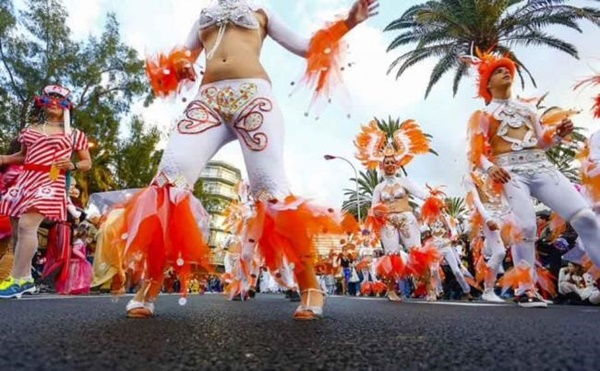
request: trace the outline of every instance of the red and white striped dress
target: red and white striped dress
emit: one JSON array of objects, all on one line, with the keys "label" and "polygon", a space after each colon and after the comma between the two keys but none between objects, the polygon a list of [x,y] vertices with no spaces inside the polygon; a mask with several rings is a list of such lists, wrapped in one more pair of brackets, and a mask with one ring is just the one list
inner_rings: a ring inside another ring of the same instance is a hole
[{"label": "red and white striped dress", "polygon": [[6,193],[0,203],[0,214],[18,218],[25,213],[33,211],[41,213],[48,219],[60,221],[66,220],[67,195],[65,173],[61,171],[58,179],[54,181],[50,179],[50,167],[54,161],[63,158],[70,158],[73,151],[88,149],[88,140],[84,133],[75,129],[70,135],[59,133],[49,135],[25,127],[20,133],[19,140],[26,149],[26,155],[23,174],[21,173],[16,182]]}]

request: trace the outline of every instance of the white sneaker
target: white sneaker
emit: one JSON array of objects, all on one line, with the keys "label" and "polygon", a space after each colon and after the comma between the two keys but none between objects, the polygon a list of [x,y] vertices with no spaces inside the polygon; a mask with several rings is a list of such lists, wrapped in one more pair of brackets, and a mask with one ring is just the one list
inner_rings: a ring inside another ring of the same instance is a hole
[{"label": "white sneaker", "polygon": [[428,302],[432,302],[437,301],[437,295],[435,291],[429,291],[428,295],[426,299]]},{"label": "white sneaker", "polygon": [[537,290],[535,293],[535,294],[538,299],[547,304],[550,305],[554,304],[555,303],[551,300],[548,300],[543,297]]},{"label": "white sneaker", "polygon": [[492,303],[506,303],[503,299],[496,295],[494,291],[492,290],[485,290],[481,298],[484,301]]}]

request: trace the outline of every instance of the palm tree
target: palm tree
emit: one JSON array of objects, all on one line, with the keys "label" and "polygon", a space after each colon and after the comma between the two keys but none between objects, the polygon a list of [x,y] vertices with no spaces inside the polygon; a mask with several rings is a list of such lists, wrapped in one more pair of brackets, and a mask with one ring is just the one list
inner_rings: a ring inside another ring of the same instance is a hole
[{"label": "palm tree", "polygon": [[388,73],[397,68],[396,78],[400,77],[407,69],[426,59],[434,57],[439,59],[432,71],[426,91],[425,98],[429,95],[433,86],[448,72],[454,71],[453,92],[455,96],[461,80],[467,73],[468,67],[461,59],[461,55],[471,55],[475,48],[484,51],[495,51],[509,56],[516,62],[522,85],[524,85],[523,70],[528,76],[535,87],[535,79],[514,52],[516,46],[544,46],[559,50],[575,58],[579,58],[577,48],[573,45],[544,31],[550,26],[563,26],[582,33],[578,20],[588,20],[600,27],[600,9],[593,7],[580,7],[568,5],[566,0],[432,0],[410,8],[399,18],[393,21],[386,27],[385,31],[402,31],[389,45],[388,52],[405,45],[416,43],[416,48],[401,55],[390,65]]},{"label": "palm tree", "polygon": [[[357,210],[357,198],[360,202],[360,207],[362,219],[366,218],[368,210],[371,208],[372,197],[374,188],[384,179],[378,175],[377,170],[367,170],[366,172],[360,171],[358,181],[359,187],[357,195],[356,189],[345,189],[344,194],[346,198],[343,202],[342,209],[350,213],[358,219]],[[401,122],[399,118],[393,119],[389,116],[387,120],[374,119],[379,129],[385,133],[388,139],[393,138],[393,133],[400,128]],[[429,152],[437,156],[438,154],[431,148]],[[407,175],[406,169],[402,166],[402,170],[405,176]],[[355,178],[349,178],[352,183],[356,182]],[[425,134],[425,137],[432,138],[431,134]],[[411,203],[414,208],[415,205]]]},{"label": "palm tree", "polygon": [[98,192],[104,192],[117,189],[117,183],[111,169],[111,152],[102,148],[100,150],[96,144],[90,151],[94,162],[91,171],[82,173],[78,172],[74,174],[78,187],[81,191],[80,201],[86,206],[90,194]]},{"label": "palm tree", "polygon": [[[381,120],[375,117],[374,119],[377,124],[378,128],[383,131],[388,139],[393,138],[393,133],[400,128],[400,126],[402,123],[399,118],[393,119],[389,116],[387,120]],[[429,152],[437,156],[438,156],[438,153],[432,149],[430,149]],[[402,166],[402,170],[405,176],[407,175],[406,169]],[[425,133],[425,136],[430,139],[432,138],[432,135]]]},{"label": "palm tree", "polygon": [[[377,170],[367,170],[366,172],[360,171],[358,181],[359,189],[357,194],[356,189],[345,189],[344,194],[347,198],[343,201],[342,210],[351,213],[356,218],[358,218],[357,209],[357,198],[360,202],[361,217],[365,218],[371,206],[372,197],[375,187],[384,179],[379,176]],[[356,179],[351,177],[350,181],[354,183]]]},{"label": "palm tree", "polygon": [[550,149],[546,152],[549,159],[572,183],[581,183],[580,175],[578,167],[575,161],[580,149],[587,139],[585,135],[582,134],[583,128],[579,127],[575,127],[574,131],[570,135],[570,141],[563,141]]},{"label": "palm tree", "polygon": [[448,214],[452,217],[457,218],[463,215],[467,211],[464,198],[460,197],[447,197],[445,200],[446,205],[448,210]]},{"label": "palm tree", "polygon": [[[585,143],[587,139],[585,135],[582,133],[585,129],[581,127],[575,127],[573,132],[569,136],[569,140],[564,140],[551,148],[546,153],[549,159],[572,183],[581,183],[580,175],[578,167],[576,163],[578,153]],[[544,113],[555,107],[550,107],[544,106],[544,102],[548,95],[548,92],[540,98],[536,104],[536,108],[540,114],[544,115]]]}]

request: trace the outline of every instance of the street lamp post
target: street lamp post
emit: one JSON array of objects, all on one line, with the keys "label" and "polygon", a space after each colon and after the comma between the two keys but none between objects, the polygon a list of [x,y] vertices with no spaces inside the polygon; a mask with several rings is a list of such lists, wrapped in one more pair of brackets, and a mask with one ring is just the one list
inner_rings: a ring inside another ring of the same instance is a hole
[{"label": "street lamp post", "polygon": [[343,157],[339,156],[328,155],[324,155],[324,159],[327,160],[339,159],[344,161],[349,164],[352,168],[355,174],[355,181],[356,195],[357,211],[358,221],[360,222],[361,218],[360,203],[359,186],[358,179],[358,174],[357,170],[353,164],[347,159]]}]

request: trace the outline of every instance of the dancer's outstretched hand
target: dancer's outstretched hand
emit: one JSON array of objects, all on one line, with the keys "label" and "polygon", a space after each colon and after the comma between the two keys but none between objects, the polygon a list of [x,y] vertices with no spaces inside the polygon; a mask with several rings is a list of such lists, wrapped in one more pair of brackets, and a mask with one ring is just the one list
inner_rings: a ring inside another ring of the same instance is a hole
[{"label": "dancer's outstretched hand", "polygon": [[352,28],[363,22],[370,17],[372,17],[378,14],[379,0],[357,0],[352,7],[348,16],[347,23],[348,27]]},{"label": "dancer's outstretched hand", "polygon": [[574,129],[574,125],[572,121],[569,119],[564,119],[557,127],[557,135],[564,138],[572,133]]},{"label": "dancer's outstretched hand", "polygon": [[491,178],[495,181],[499,183],[504,184],[510,181],[511,177],[509,173],[504,169],[500,167],[496,166],[492,166],[492,167],[488,169],[488,173]]}]

